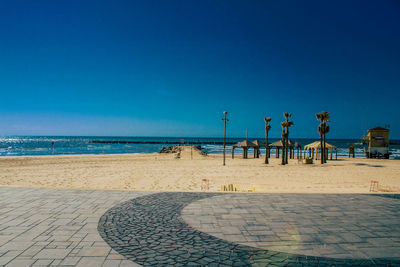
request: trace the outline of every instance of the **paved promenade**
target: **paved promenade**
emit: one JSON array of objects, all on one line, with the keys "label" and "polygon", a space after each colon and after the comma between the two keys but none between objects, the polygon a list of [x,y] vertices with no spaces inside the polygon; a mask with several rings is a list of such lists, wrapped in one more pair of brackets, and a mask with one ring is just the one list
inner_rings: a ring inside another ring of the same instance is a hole
[{"label": "paved promenade", "polygon": [[0,187],[0,266],[14,266],[18,267],[31,266],[139,266],[113,250],[100,236],[97,230],[99,218],[110,208],[122,202],[146,194],[138,192],[65,190],[29,189]]},{"label": "paved promenade", "polygon": [[399,195],[380,196],[376,195],[236,194],[206,193],[162,193],[154,194],[139,192],[28,189],[0,187],[0,266],[214,266],[400,266],[400,202]]}]

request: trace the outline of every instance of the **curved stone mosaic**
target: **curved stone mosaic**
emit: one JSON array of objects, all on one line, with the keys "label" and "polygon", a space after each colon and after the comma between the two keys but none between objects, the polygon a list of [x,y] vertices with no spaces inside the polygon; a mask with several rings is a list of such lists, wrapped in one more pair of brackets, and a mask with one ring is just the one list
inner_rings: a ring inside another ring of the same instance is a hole
[{"label": "curved stone mosaic", "polygon": [[277,252],[239,244],[227,241],[194,229],[184,222],[181,216],[182,209],[190,203],[206,198],[217,196],[223,194],[191,193],[160,193],[133,199],[112,208],[105,213],[99,221],[98,230],[103,239],[115,250],[129,259],[139,264],[147,266],[265,266],[269,265],[282,266],[327,266],[338,265],[371,266],[375,265],[390,266],[390,264],[400,264],[400,260],[392,259],[338,259],[310,256],[281,252]]}]

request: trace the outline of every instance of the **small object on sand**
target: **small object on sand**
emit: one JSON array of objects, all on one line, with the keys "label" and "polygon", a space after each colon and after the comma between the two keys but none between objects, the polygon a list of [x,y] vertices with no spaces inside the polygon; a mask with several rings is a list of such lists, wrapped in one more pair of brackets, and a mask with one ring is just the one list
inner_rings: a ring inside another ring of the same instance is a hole
[{"label": "small object on sand", "polygon": [[379,182],[377,181],[371,180],[370,187],[370,191],[368,192],[378,192],[379,186]]},{"label": "small object on sand", "polygon": [[201,188],[202,191],[207,190],[209,190],[209,180],[207,179],[202,179],[202,183]]},{"label": "small object on sand", "polygon": [[228,187],[228,191],[234,191],[233,188],[233,184],[229,184]]},{"label": "small object on sand", "polygon": [[234,185],[232,184],[228,184],[227,186],[225,185],[221,185],[221,191],[239,191],[239,188],[238,187],[234,187]]},{"label": "small object on sand", "polygon": [[313,164],[313,158],[305,158],[303,161],[304,164]]}]

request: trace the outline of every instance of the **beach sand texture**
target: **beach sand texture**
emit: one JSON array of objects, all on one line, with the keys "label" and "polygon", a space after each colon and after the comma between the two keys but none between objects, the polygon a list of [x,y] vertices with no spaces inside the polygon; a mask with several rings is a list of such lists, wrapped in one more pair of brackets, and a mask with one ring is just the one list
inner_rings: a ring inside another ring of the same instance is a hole
[{"label": "beach sand texture", "polygon": [[400,160],[354,159],[345,158],[331,161],[324,165],[320,165],[318,161],[310,165],[303,164],[295,160],[290,160],[288,165],[280,166],[280,160],[271,156],[269,165],[264,165],[264,158],[254,159],[243,159],[237,155],[234,160],[228,154],[226,166],[222,166],[222,155],[213,155],[203,156],[187,147],[183,150],[178,160],[175,154],[136,154],[114,155],[84,155],[60,156],[0,157],[0,185],[5,186],[71,189],[124,190],[149,191],[201,191],[202,179],[209,179],[209,191],[221,191],[221,185],[232,184],[241,191],[247,191],[254,188],[256,192],[286,193],[369,193],[371,179],[379,182],[380,192],[400,192]]}]

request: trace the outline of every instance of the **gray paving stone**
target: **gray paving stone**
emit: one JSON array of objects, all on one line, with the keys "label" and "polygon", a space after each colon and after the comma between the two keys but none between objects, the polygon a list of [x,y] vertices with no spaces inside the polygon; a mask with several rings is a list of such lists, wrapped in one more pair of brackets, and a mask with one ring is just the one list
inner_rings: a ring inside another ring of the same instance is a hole
[{"label": "gray paving stone", "polygon": [[44,248],[38,253],[34,256],[34,258],[39,259],[63,259],[72,251],[69,249],[59,249],[53,248],[47,249],[49,248]]},{"label": "gray paving stone", "polygon": [[79,262],[78,262],[76,266],[79,267],[95,267],[102,266],[105,261],[105,257],[82,257]]},{"label": "gray paving stone", "polygon": [[9,257],[1,256],[0,259],[0,266],[4,266],[5,265],[14,259],[16,258],[14,257]]},{"label": "gray paving stone", "polygon": [[61,265],[65,265],[74,266],[81,260],[81,257],[78,257],[68,256],[66,257],[62,260]]},{"label": "gray paving stone", "polygon": [[109,253],[111,249],[110,247],[91,247],[89,248],[85,247],[80,250],[77,255],[80,256],[108,256]]},{"label": "gray paving stone", "polygon": [[53,261],[54,260],[36,260],[32,266],[49,266]]},{"label": "gray paving stone", "polygon": [[121,260],[114,260],[106,259],[103,264],[102,267],[116,267],[120,266]]},{"label": "gray paving stone", "polygon": [[35,261],[36,260],[28,259],[15,259],[11,261],[5,266],[8,267],[28,267],[32,265]]}]

